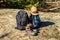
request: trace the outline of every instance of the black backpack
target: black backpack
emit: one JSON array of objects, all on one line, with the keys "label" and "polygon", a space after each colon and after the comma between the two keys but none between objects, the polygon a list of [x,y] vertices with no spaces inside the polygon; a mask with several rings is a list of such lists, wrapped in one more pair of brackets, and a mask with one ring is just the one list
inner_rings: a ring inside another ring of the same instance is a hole
[{"label": "black backpack", "polygon": [[16,17],[17,27],[19,29],[25,29],[25,27],[29,22],[29,20],[27,12],[23,11],[25,10],[21,10],[17,13]]}]

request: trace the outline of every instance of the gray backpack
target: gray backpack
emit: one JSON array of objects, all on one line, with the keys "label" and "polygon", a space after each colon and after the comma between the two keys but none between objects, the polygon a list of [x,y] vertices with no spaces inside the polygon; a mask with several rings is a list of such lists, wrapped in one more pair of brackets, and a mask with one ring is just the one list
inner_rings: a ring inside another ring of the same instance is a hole
[{"label": "gray backpack", "polygon": [[25,29],[25,27],[29,22],[29,20],[27,12],[23,11],[25,10],[21,10],[17,13],[16,17],[17,27],[19,29]]}]

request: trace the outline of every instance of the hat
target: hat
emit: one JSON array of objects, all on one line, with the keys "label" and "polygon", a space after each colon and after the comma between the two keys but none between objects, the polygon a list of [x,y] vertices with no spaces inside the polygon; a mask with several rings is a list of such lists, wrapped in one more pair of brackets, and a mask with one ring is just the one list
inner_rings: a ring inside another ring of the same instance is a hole
[{"label": "hat", "polygon": [[32,6],[30,11],[32,15],[38,15],[37,10],[37,8],[33,6]]},{"label": "hat", "polygon": [[40,15],[37,13],[30,13],[33,15]]}]

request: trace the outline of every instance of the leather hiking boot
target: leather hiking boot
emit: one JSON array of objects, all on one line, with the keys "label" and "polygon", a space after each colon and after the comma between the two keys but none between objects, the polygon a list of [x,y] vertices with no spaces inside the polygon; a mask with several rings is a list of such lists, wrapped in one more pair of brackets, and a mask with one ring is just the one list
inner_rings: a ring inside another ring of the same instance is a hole
[{"label": "leather hiking boot", "polygon": [[32,25],[33,24],[27,24],[26,28],[26,32],[30,35],[34,36],[38,34],[37,33],[36,31],[38,30],[33,30],[31,29]]}]

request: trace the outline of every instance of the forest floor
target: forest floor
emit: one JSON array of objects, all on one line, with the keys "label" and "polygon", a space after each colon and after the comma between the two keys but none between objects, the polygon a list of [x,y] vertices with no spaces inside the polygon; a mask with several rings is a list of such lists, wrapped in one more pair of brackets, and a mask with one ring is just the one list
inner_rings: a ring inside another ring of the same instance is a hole
[{"label": "forest floor", "polygon": [[59,13],[55,12],[39,12],[39,15],[42,22],[39,32],[37,36],[34,36],[28,35],[25,31],[24,29],[23,31],[15,29],[16,25],[16,15],[19,10],[20,9],[0,9],[0,40],[60,40],[60,13],[58,12]]}]

